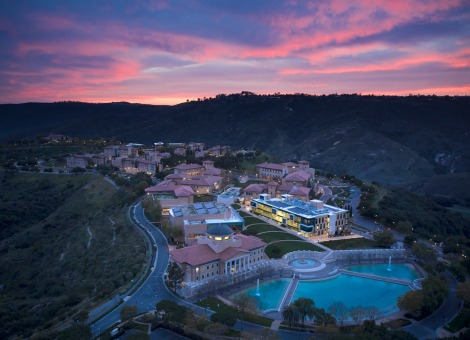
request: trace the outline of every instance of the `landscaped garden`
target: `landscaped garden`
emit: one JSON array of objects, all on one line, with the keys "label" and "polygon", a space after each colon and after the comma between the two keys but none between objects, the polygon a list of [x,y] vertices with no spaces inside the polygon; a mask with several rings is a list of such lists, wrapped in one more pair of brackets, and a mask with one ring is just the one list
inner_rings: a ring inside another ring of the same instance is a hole
[{"label": "landscaped garden", "polygon": [[269,244],[275,241],[286,240],[290,240],[305,241],[303,240],[297,236],[283,231],[277,230],[279,231],[275,231],[265,232],[257,234],[257,237],[262,239],[265,242]]},{"label": "landscaped garden", "polygon": [[314,244],[308,242],[302,241],[294,241],[283,241],[270,244],[265,248],[265,252],[269,258],[280,258],[284,255],[290,252],[301,250],[306,250],[322,252],[325,251],[324,249],[319,247]]},{"label": "landscaped garden", "polygon": [[260,224],[255,224],[249,225],[245,231],[246,234],[252,235],[256,235],[260,233],[271,231],[276,231],[274,232],[281,231],[282,230],[272,225],[266,223],[262,223]]},{"label": "landscaped garden", "polygon": [[323,245],[331,249],[337,250],[358,249],[369,249],[374,247],[375,243],[374,241],[363,238],[348,238],[350,239],[331,240],[320,242]]}]

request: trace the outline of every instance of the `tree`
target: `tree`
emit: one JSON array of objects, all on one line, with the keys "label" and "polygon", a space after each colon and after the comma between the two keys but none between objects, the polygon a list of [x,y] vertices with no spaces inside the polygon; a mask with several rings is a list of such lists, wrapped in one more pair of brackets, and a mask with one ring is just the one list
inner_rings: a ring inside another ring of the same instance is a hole
[{"label": "tree", "polygon": [[124,321],[128,320],[134,317],[138,314],[138,311],[137,306],[133,305],[128,305],[130,306],[124,306],[120,311],[120,318],[123,322]]},{"label": "tree", "polygon": [[254,312],[256,312],[257,304],[256,300],[245,293],[242,293],[237,295],[233,301],[243,313],[244,311],[248,310]]},{"label": "tree", "polygon": [[204,332],[210,334],[215,334],[213,335],[219,336],[227,332],[229,329],[226,325],[219,323],[215,322],[217,323],[211,323],[207,325],[204,329]]},{"label": "tree", "polygon": [[230,314],[222,312],[218,312],[211,315],[210,319],[213,323],[214,322],[226,325],[226,326],[230,327],[234,326],[237,320],[232,314]]},{"label": "tree", "polygon": [[59,340],[74,340],[91,339],[92,337],[91,330],[89,326],[87,325],[79,324],[75,324],[61,332],[59,334],[57,338]]},{"label": "tree", "polygon": [[340,321],[342,327],[344,321],[347,317],[349,313],[349,311],[345,304],[341,302],[334,302],[329,308],[329,312],[338,320]]},{"label": "tree", "polygon": [[369,321],[370,320],[374,321],[377,319],[382,315],[382,313],[377,307],[373,306],[367,306],[369,307],[365,307],[365,314]]},{"label": "tree", "polygon": [[175,295],[176,293],[176,289],[177,285],[181,283],[183,281],[184,277],[184,273],[180,266],[175,262],[171,262],[171,263],[168,267],[167,271],[168,275],[168,279],[170,282],[174,290]]},{"label": "tree", "polygon": [[295,305],[291,304],[283,307],[281,314],[284,321],[288,322],[290,327],[292,327],[292,324],[298,322],[300,319],[300,313],[298,309]]},{"label": "tree", "polygon": [[457,294],[459,298],[463,299],[465,304],[468,305],[470,305],[470,281],[466,281],[468,282],[460,282],[457,288]]},{"label": "tree", "polygon": [[162,208],[160,202],[157,200],[152,200],[148,195],[142,202],[142,206],[145,210],[151,220],[151,222],[160,222],[162,217]]},{"label": "tree", "polygon": [[314,308],[313,314],[312,316],[316,325],[321,326],[334,325],[336,324],[336,320],[333,315],[329,314],[325,309],[321,308]]},{"label": "tree", "polygon": [[395,242],[393,235],[390,231],[386,230],[382,231],[384,232],[375,235],[374,238],[375,241],[377,246],[379,247],[388,248]]},{"label": "tree", "polygon": [[448,294],[448,288],[445,280],[443,277],[433,276],[428,276],[422,283],[423,302],[423,306],[422,310],[423,314],[428,315],[435,311],[442,302],[444,301]]},{"label": "tree", "polygon": [[434,250],[421,243],[415,242],[412,248],[412,252],[415,257],[423,262],[430,263],[434,263],[436,260],[436,254]]},{"label": "tree", "polygon": [[188,313],[187,308],[179,305],[175,302],[171,300],[160,300],[156,305],[156,309],[159,311],[164,311],[163,318],[164,321],[172,323],[181,324],[183,323]]},{"label": "tree", "polygon": [[422,291],[410,291],[406,293],[402,296],[398,297],[397,304],[398,308],[417,317],[421,314],[421,311],[423,307],[423,295]]},{"label": "tree", "polygon": [[404,234],[408,234],[412,232],[413,228],[413,226],[411,222],[407,221],[400,221],[397,223],[396,230]]},{"label": "tree", "polygon": [[308,298],[298,298],[298,299],[294,301],[294,304],[297,308],[300,314],[301,321],[302,325],[303,328],[305,320],[307,316],[311,318],[313,315],[315,309],[315,305],[313,300]]},{"label": "tree", "polygon": [[366,316],[365,312],[365,308],[361,306],[357,306],[355,307],[351,307],[349,311],[349,313],[351,317],[358,326]]}]

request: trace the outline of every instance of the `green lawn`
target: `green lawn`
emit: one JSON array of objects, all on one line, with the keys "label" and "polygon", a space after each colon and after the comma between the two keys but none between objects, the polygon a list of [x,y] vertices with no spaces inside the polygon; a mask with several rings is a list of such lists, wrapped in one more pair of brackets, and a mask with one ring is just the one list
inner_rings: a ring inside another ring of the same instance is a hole
[{"label": "green lawn", "polygon": [[269,243],[276,241],[283,240],[302,240],[302,239],[295,235],[285,232],[281,231],[277,231],[275,232],[270,232],[259,234],[258,233],[257,237],[261,238],[264,242]]},{"label": "green lawn", "polygon": [[247,217],[252,217],[252,215],[248,213],[243,211],[240,211],[238,212],[240,216],[244,218]]},{"label": "green lawn", "polygon": [[244,218],[246,226],[247,225],[258,223],[266,223],[266,222],[258,218],[250,216],[248,217],[241,216]]},{"label": "green lawn", "polygon": [[321,242],[321,244],[331,249],[341,250],[354,249],[369,249],[373,247],[375,243],[374,241],[363,238],[353,238],[353,239],[331,240],[332,241]]},{"label": "green lawn", "polygon": [[234,308],[229,306],[225,304],[220,300],[212,297],[205,299],[198,302],[196,304],[202,307],[207,307],[211,310],[215,312],[220,312],[228,314],[233,316],[238,319],[242,319],[245,321],[261,325],[266,327],[270,327],[273,321],[272,319],[267,318],[263,317],[247,312],[243,313]]},{"label": "green lawn", "polygon": [[464,327],[468,326],[470,322],[470,309],[466,308],[467,309],[463,309],[461,313],[448,324],[444,327],[444,328],[450,332],[454,333],[458,331]]},{"label": "green lawn", "polygon": [[295,251],[300,250],[308,250],[322,252],[325,250],[311,243],[307,242],[286,241],[284,242],[279,242],[268,245],[265,250],[266,253],[269,258],[281,258],[284,254]]},{"label": "green lawn", "polygon": [[264,223],[262,224],[254,224],[247,227],[248,233],[252,235],[256,235],[259,233],[269,231],[281,231],[280,229],[274,226],[269,224]]},{"label": "green lawn", "polygon": [[238,204],[233,204],[231,206],[236,210],[238,210],[242,207]]}]

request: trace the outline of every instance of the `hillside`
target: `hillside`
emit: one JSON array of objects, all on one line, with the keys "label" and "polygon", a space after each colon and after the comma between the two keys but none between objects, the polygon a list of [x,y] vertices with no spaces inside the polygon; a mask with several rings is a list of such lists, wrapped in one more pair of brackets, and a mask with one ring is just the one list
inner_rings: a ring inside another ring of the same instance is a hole
[{"label": "hillside", "polygon": [[66,320],[83,308],[88,308],[87,303],[104,297],[140,275],[145,261],[146,247],[141,237],[126,218],[125,209],[121,207],[118,191],[100,175],[49,175],[0,171],[0,191],[2,195],[0,208],[0,339],[25,338],[49,328],[59,322]]},{"label": "hillside", "polygon": [[245,92],[241,94],[216,96],[217,98],[171,106],[158,106],[122,103],[99,104],[71,103],[0,105],[0,116],[2,120],[0,131],[0,141],[28,138],[53,132],[84,138],[96,137],[113,138],[127,142],[137,142],[149,144],[157,141],[170,142],[182,142],[199,141],[209,145],[226,144],[236,147],[260,148],[281,159],[293,160],[308,159],[314,167],[353,175],[391,185],[402,185],[436,176],[470,171],[470,118],[470,97],[440,97],[432,96],[384,97],[348,95],[315,96],[297,95],[258,96]]}]

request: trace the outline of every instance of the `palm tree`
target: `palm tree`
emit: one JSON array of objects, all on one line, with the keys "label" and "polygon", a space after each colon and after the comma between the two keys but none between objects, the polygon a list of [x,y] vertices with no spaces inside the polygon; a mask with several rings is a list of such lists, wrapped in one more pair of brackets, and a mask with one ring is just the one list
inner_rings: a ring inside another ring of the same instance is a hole
[{"label": "palm tree", "polygon": [[304,325],[304,323],[307,316],[311,318],[313,316],[315,308],[315,305],[313,300],[309,298],[300,298],[296,300],[295,300],[293,304],[297,307],[300,314],[300,316],[302,323],[302,328]]},{"label": "palm tree", "polygon": [[283,320],[288,322],[290,327],[292,327],[292,323],[297,322],[300,320],[300,313],[298,309],[295,305],[291,304],[290,305],[283,307],[282,311],[281,315],[282,313]]}]

